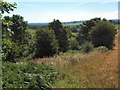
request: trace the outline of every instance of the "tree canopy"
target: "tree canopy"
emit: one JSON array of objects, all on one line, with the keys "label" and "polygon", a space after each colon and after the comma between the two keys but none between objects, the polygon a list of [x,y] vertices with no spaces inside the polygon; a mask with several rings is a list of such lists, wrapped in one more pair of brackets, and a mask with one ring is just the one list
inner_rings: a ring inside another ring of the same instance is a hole
[{"label": "tree canopy", "polygon": [[116,34],[114,26],[110,23],[105,21],[100,21],[96,24],[97,25],[93,27],[90,33],[91,40],[92,42],[95,46],[96,47],[101,46],[105,46],[109,49],[112,49],[113,45],[114,38],[115,36],[115,32]]},{"label": "tree canopy", "polygon": [[55,20],[54,21],[50,23],[49,23],[48,27],[50,27],[48,28],[53,30],[55,35],[58,42],[59,48],[60,46],[59,51],[63,52],[67,51],[68,47],[68,35],[66,30],[67,29],[63,27],[62,23],[58,20],[53,19]]}]

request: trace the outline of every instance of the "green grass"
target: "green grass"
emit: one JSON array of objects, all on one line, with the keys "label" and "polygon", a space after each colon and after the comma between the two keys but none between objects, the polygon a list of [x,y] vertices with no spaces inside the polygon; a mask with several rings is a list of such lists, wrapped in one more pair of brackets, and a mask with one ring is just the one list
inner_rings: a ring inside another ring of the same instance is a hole
[{"label": "green grass", "polygon": [[115,29],[120,29],[120,23],[119,25],[115,25]]},{"label": "green grass", "polygon": [[63,26],[74,26],[82,24],[80,23],[71,23],[67,24],[63,24]]},{"label": "green grass", "polygon": [[80,33],[75,32],[77,33],[74,32],[71,32],[73,36],[76,36]]},{"label": "green grass", "polygon": [[37,32],[36,31],[35,29],[27,29],[26,31],[33,33]]}]

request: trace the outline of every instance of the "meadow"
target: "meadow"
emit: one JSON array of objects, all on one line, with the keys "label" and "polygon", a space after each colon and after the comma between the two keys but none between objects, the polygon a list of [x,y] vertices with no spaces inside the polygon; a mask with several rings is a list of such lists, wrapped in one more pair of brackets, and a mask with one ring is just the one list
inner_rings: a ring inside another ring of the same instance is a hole
[{"label": "meadow", "polygon": [[34,24],[28,24],[28,21],[25,21],[23,16],[20,15],[4,16],[4,13],[9,13],[18,7],[16,3],[1,2],[2,8],[2,16],[0,17],[2,21],[2,65],[0,71],[1,72],[0,79],[2,80],[0,88],[4,89],[13,88],[37,89],[50,90],[54,88],[118,88],[118,73],[119,75],[118,66],[118,37],[119,39],[118,33],[120,26],[115,24],[120,22],[116,20],[107,20],[104,18],[93,18],[83,23],[75,23],[81,21],[74,21],[73,23],[69,22],[65,22],[68,24],[64,24],[58,20],[54,20],[48,24],[47,23],[43,25],[38,23]]},{"label": "meadow", "polygon": [[[116,35],[115,43],[116,45],[113,50],[109,50],[106,52],[102,52],[95,50],[92,52],[88,54],[83,54],[82,52],[76,51],[71,51],[64,53],[60,53],[60,55],[55,55],[52,57],[46,58],[48,57],[32,59],[28,61],[22,61],[15,64],[6,62],[4,63],[3,64],[3,78],[4,84],[3,82],[3,87],[10,88],[16,87],[16,88],[20,87],[29,88],[39,88],[43,89],[48,88],[91,88],[118,88],[118,63],[117,59],[118,55],[118,44],[117,39],[118,41],[118,35]],[[23,75],[24,77],[20,78],[22,77],[18,75]]]},{"label": "meadow", "polygon": [[35,61],[35,62],[41,63],[42,61],[48,64],[52,64],[60,73],[57,77],[56,81],[55,79],[56,84],[53,86],[56,88],[118,88],[118,58],[117,60],[118,54],[118,34],[117,34],[114,42],[116,46],[115,46],[113,50],[109,50],[106,52],[100,52],[96,50],[88,54],[83,54],[82,52],[78,51],[69,51],[65,53],[61,53],[60,55],[56,55],[52,57],[40,59],[41,61],[39,62],[39,59]]},{"label": "meadow", "polygon": [[[109,50],[105,52],[104,51],[102,52],[95,49],[94,50],[93,52],[87,54],[80,52],[82,51],[75,50],[67,51],[66,53],[62,53],[62,51],[58,56],[57,54],[52,57],[46,57],[20,61],[17,63],[16,64],[4,62],[2,67],[4,72],[2,73],[4,74],[3,79],[4,82],[3,85],[4,88],[20,88],[18,87],[25,88],[37,88],[41,89],[52,88],[118,88],[118,63],[117,59],[118,55],[118,38],[119,38],[117,33],[114,43],[116,45],[113,50]],[[30,32],[34,35],[36,31],[34,30],[29,29],[28,32]],[[25,76],[23,77],[21,79],[21,76]],[[73,35],[76,33],[72,33]]]}]

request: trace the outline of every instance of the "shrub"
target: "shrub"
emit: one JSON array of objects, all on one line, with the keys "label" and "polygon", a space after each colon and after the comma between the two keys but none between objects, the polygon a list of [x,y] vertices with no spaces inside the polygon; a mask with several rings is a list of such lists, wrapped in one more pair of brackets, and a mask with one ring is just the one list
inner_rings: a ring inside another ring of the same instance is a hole
[{"label": "shrub", "polygon": [[[20,57],[20,54],[21,50],[19,46],[18,47],[19,43],[17,41],[16,43],[14,42],[10,39],[5,39],[7,40],[3,39],[2,50],[3,54],[4,52],[2,59],[4,61],[16,62],[16,59]],[[7,42],[6,43],[6,41],[7,41]]]},{"label": "shrub", "polygon": [[104,52],[108,51],[108,48],[105,46],[100,46],[96,49],[99,50],[97,51]]},{"label": "shrub", "polygon": [[75,38],[71,38],[70,40],[69,47],[70,50],[78,50],[79,44],[79,43]]},{"label": "shrub", "polygon": [[91,32],[90,33],[91,40],[95,47],[104,46],[105,46],[109,49],[112,49],[113,45],[113,43],[115,35],[115,30],[114,26],[110,23],[105,21],[100,21],[96,24],[97,25],[93,27]]},{"label": "shrub", "polygon": [[48,89],[52,88],[52,85],[56,82],[54,82],[56,78],[58,73],[56,69],[51,65],[47,65],[44,63],[39,64],[31,62],[29,62],[25,64],[18,64],[7,62],[3,62],[2,69],[2,76],[3,74],[2,79],[3,83],[2,84],[2,88],[25,88],[32,89],[30,88],[37,89],[46,89],[50,88]]},{"label": "shrub", "polygon": [[55,38],[54,31],[46,29],[41,29],[37,31],[35,35],[36,37],[36,41],[35,46],[36,50],[35,55],[38,59],[38,57],[49,56],[55,54],[58,50],[58,44],[56,39]]},{"label": "shrub", "polygon": [[92,51],[93,51],[94,46],[93,45],[91,42],[86,41],[83,45],[82,50],[84,53],[88,53]]}]

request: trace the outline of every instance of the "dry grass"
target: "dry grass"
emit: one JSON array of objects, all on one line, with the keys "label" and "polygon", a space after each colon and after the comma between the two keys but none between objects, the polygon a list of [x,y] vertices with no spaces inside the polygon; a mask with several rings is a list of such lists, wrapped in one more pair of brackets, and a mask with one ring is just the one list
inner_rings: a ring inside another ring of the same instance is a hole
[{"label": "dry grass", "polygon": [[[115,43],[116,45],[113,50],[110,50],[106,52],[98,52],[96,51],[88,54],[84,54],[78,53],[68,54],[57,56],[56,56],[49,58],[43,58],[42,62],[43,61],[49,64],[53,64],[55,67],[59,69],[62,74],[59,75],[58,80],[56,80],[56,85],[53,87],[60,88],[95,88],[118,88],[118,37],[120,40],[120,36],[119,38],[117,34],[116,36]],[[38,60],[38,64],[39,63],[42,61]]]},{"label": "dry grass", "polygon": [[58,88],[65,88],[67,87],[78,88],[76,87],[81,88],[118,88],[118,37],[120,40],[120,36],[119,38],[117,34],[116,36],[115,43],[116,45],[113,50],[110,50],[106,52],[102,53],[98,52],[94,52],[89,54],[83,55],[79,53],[74,55],[70,55],[79,60],[75,65],[70,65],[70,64],[66,67],[61,67],[62,69],[62,71],[66,76],[60,80],[59,80],[57,85],[55,86]]},{"label": "dry grass", "polygon": [[[80,61],[74,65],[71,66],[71,65],[67,67],[62,67],[62,72],[66,74],[66,78],[63,78],[63,80],[59,81],[62,83],[66,80],[68,80],[66,83],[68,84],[64,84],[62,87],[67,87],[72,86],[70,87],[77,88],[75,87],[82,88],[111,88],[118,87],[118,76],[117,59],[115,55],[112,59],[110,55],[113,55],[112,51],[110,51],[103,53],[97,52],[86,55],[84,56],[86,57],[79,58]],[[70,84],[68,79],[71,78],[71,79],[72,84],[71,82]],[[55,87],[59,87],[61,85],[60,83]],[[76,57],[79,57],[79,55],[76,55]],[[60,81],[62,81],[64,81],[62,82]],[[68,86],[66,85],[70,85]],[[69,75],[69,78],[68,77]]]}]

